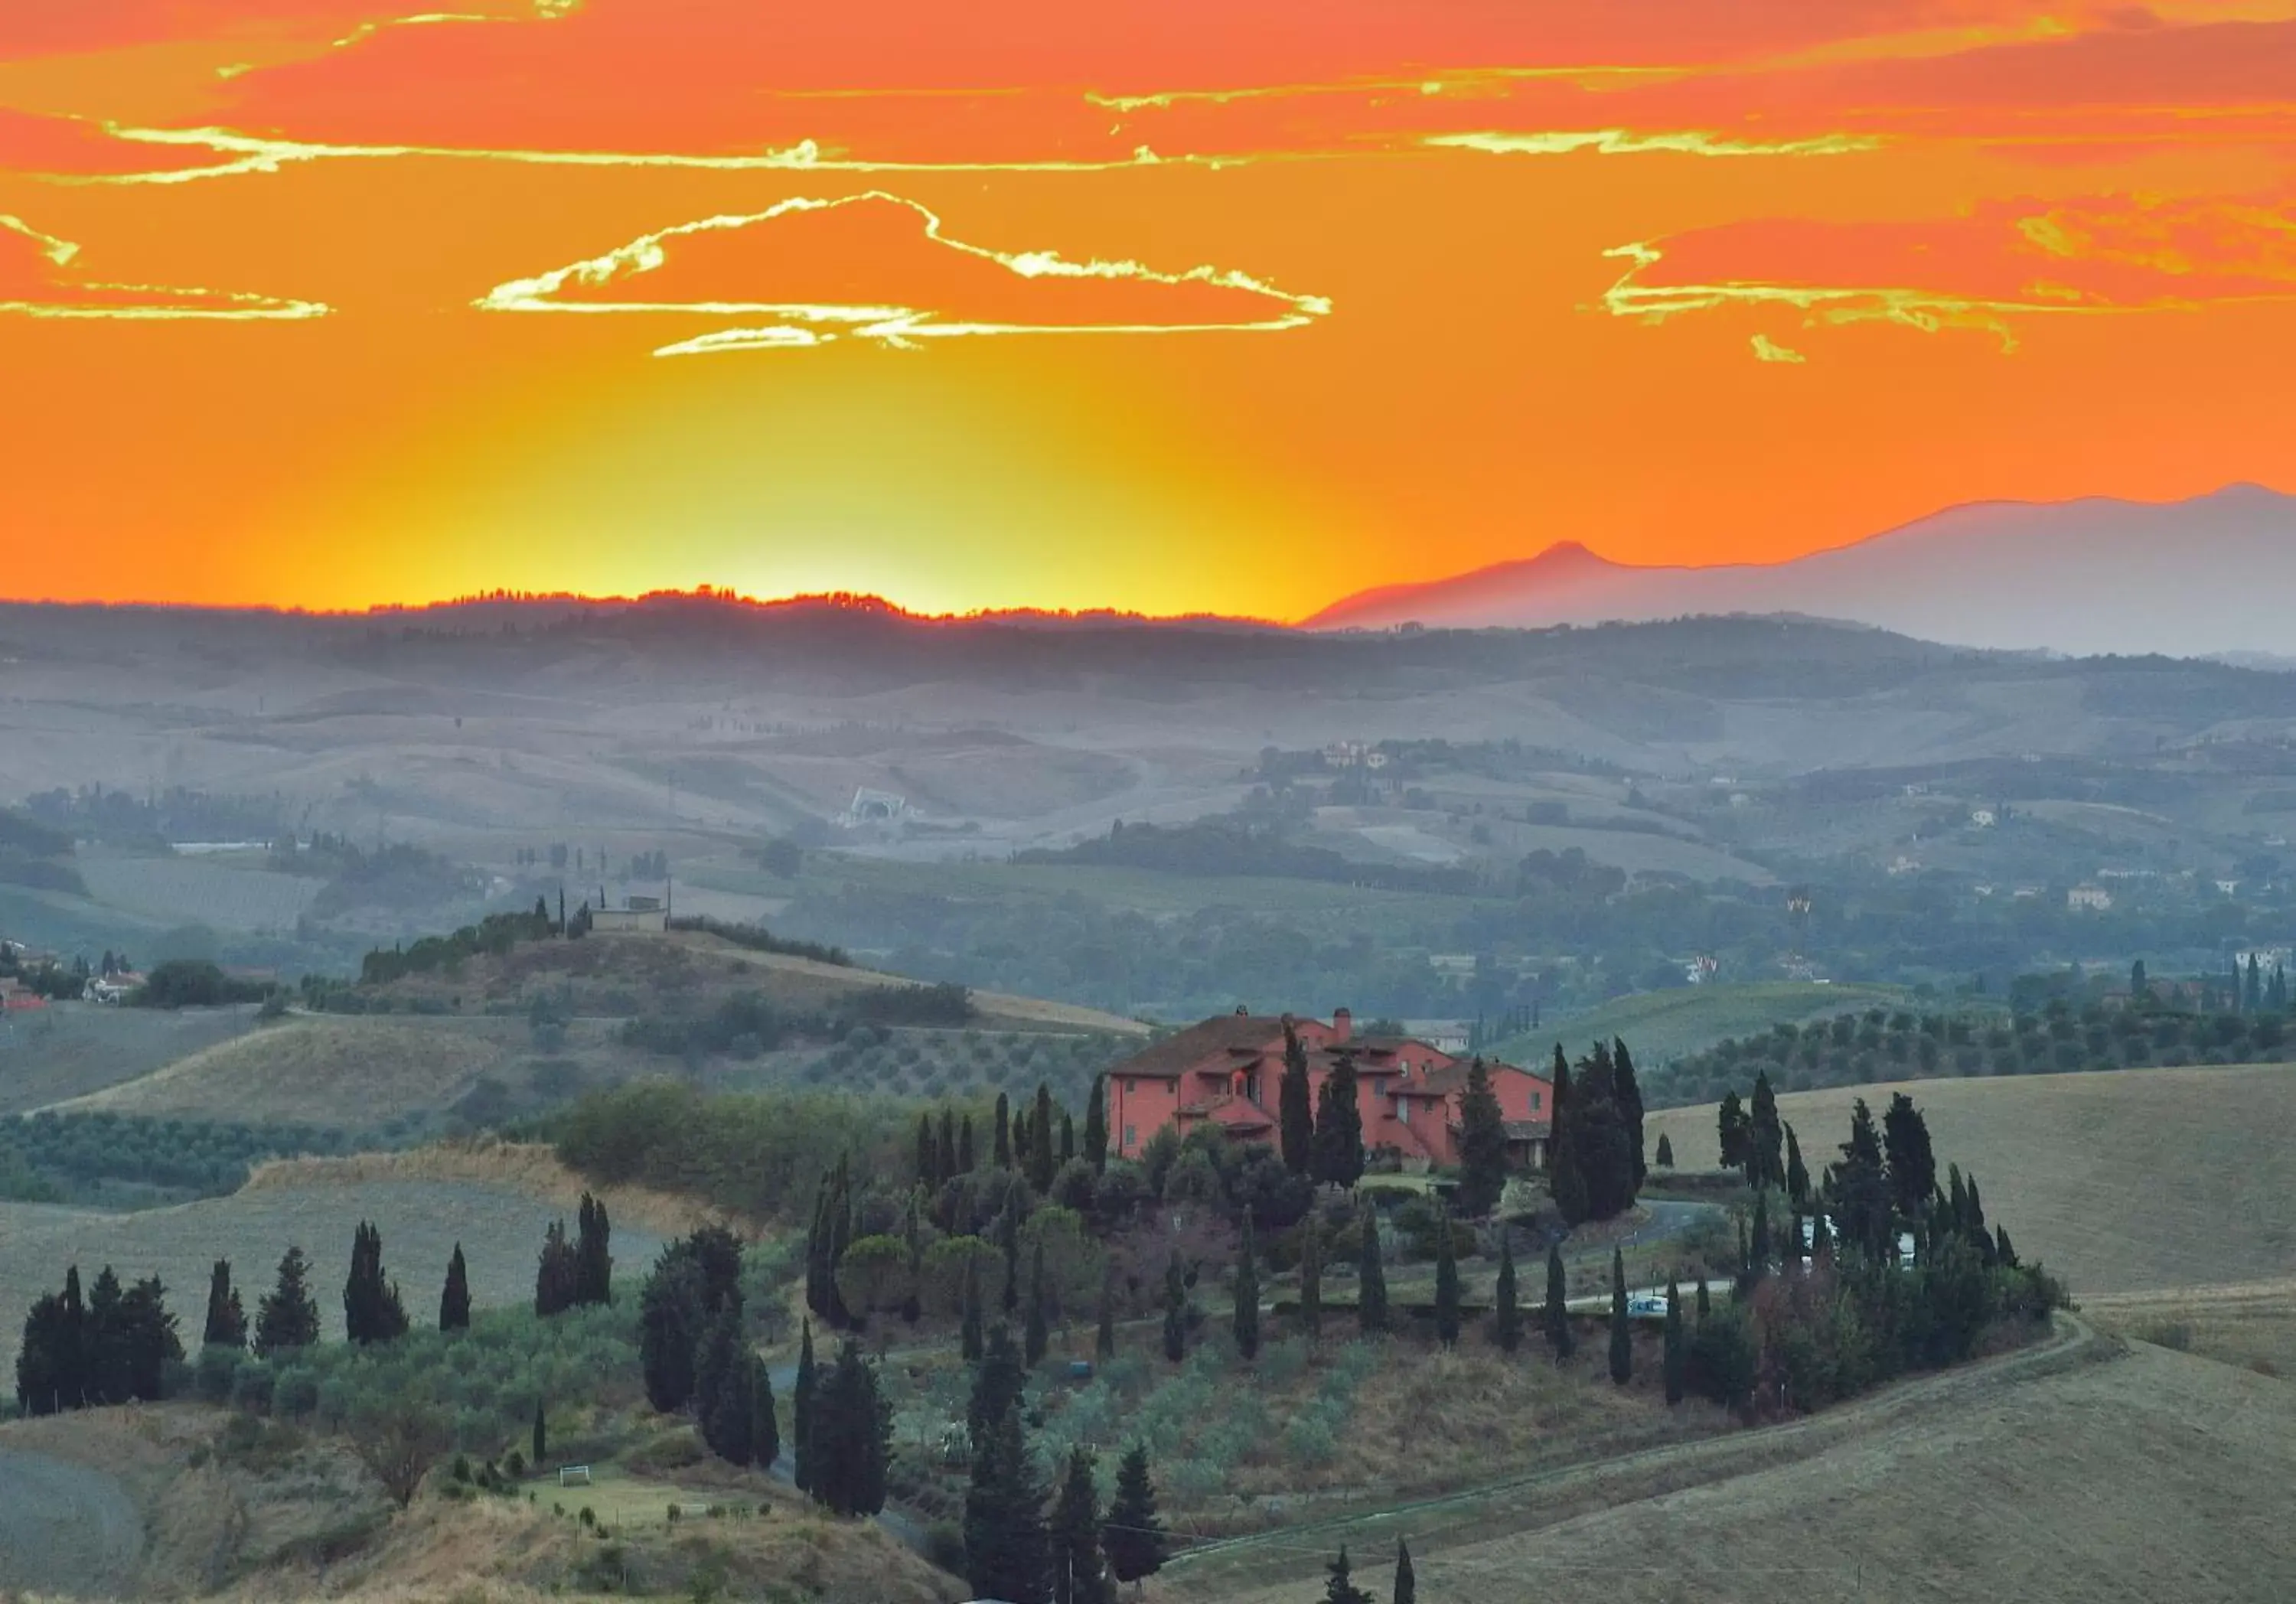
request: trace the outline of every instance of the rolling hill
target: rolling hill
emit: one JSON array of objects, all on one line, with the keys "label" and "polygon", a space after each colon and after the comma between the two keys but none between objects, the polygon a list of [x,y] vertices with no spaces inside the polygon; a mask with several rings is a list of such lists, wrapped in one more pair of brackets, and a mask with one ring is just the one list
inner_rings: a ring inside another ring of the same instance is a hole
[{"label": "rolling hill", "polygon": [[2009,650],[2043,648],[2076,655],[2274,653],[2296,650],[2296,630],[2274,598],[2296,585],[2296,496],[2239,484],[2192,500],[2156,504],[2095,498],[2057,503],[1987,503],[1958,507],[1843,547],[1767,566],[1640,567],[1614,563],[1569,540],[1529,558],[1431,583],[1382,587],[1347,597],[1306,620],[1306,627],[1377,629],[1414,621],[1431,627],[1533,627],[1728,613],[1797,614],[1860,623],[1956,645]]},{"label": "rolling hill", "polygon": [[[1895,1091],[1905,1090],[1926,1117],[1940,1166],[1956,1162],[1979,1177],[1988,1218],[2006,1225],[2021,1257],[2040,1260],[2066,1280],[2074,1296],[2208,1286],[2284,1277],[2296,1248],[2296,1195],[2285,1184],[2285,1132],[2296,1117],[2296,1068],[2275,1065],[1925,1081],[1789,1093],[1777,1099],[1782,1118],[1794,1126],[1813,1171],[1835,1156],[1859,1097],[1879,1114]],[[1710,1168],[1717,1161],[1716,1109],[1710,1105],[1654,1112],[1646,1122],[1649,1142],[1668,1134],[1682,1168]]]},{"label": "rolling hill", "polygon": [[1487,1499],[1447,1501],[1312,1535],[1286,1533],[1283,1553],[1247,1547],[1168,1568],[1165,1598],[1278,1604],[1311,1595],[1322,1562],[1341,1540],[1350,1542],[1358,1580],[1382,1586],[1397,1536],[1409,1540],[1420,1595],[1467,1604],[1508,1604],[1529,1596],[1594,1596],[1640,1604],[1765,1604],[1782,1597],[1906,1604],[1995,1597],[2053,1604],[2144,1604],[2169,1597],[2189,1604],[2270,1604],[2296,1571],[2296,1537],[2280,1514],[2296,1464],[2296,1391],[2284,1383],[2158,1347],[2091,1338],[2052,1355],[1929,1378],[1781,1428],[1594,1466]]},{"label": "rolling hill", "polygon": [[1905,987],[1875,984],[1776,981],[1740,985],[1716,984],[1636,994],[1499,1043],[1488,1049],[1494,1056],[1515,1063],[1544,1065],[1557,1040],[1574,1056],[1591,1042],[1625,1038],[1638,1065],[1657,1065],[1730,1038],[1759,1034],[1782,1022],[1799,1025],[1868,1008],[1902,1006],[1910,994]]}]

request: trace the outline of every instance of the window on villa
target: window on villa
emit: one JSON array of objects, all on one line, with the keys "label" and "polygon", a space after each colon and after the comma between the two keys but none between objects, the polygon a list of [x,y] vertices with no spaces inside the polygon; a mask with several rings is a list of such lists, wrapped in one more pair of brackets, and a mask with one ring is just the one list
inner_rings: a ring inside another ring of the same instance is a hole
[{"label": "window on villa", "polygon": [[1529,1104],[1531,1111],[1535,1113],[1540,1111],[1541,1102],[1541,1093],[1532,1092],[1529,1098]]},{"label": "window on villa", "polygon": [[1136,1125],[1128,1125],[1124,1127],[1123,1145],[1127,1150],[1135,1147],[1137,1143]]},{"label": "window on villa", "polygon": [[1408,1124],[1410,1119],[1410,1101],[1406,1099],[1398,1099],[1397,1103],[1397,1117],[1399,1123]]}]

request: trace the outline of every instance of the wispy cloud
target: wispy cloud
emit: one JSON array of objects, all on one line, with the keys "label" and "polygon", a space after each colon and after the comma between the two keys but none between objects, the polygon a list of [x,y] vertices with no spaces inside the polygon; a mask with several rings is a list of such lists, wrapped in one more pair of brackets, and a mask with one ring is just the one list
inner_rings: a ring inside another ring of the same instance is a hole
[{"label": "wispy cloud", "polygon": [[1532,132],[1474,132],[1429,135],[1422,142],[1430,147],[1464,149],[1492,154],[1564,155],[1591,151],[1603,155],[1674,153],[1718,158],[1776,158],[1837,156],[1875,151],[1884,143],[1878,135],[1832,134],[1803,138],[1770,141],[1743,139],[1698,130],[1641,132],[1620,128]]},{"label": "wispy cloud", "polygon": [[2095,196],[2053,201],[2012,200],[1981,203],[1963,216],[1915,223],[1829,224],[1800,219],[1759,220],[1696,230],[1659,242],[1629,242],[1605,254],[1628,265],[1603,298],[1611,315],[1659,323],[1692,313],[1762,307],[1798,310],[1808,327],[1880,322],[1930,333],[1956,329],[1986,331],[2014,351],[2016,322],[2028,318],[2188,312],[2205,306],[2296,300],[2296,202],[2285,199]]},{"label": "wispy cloud", "polygon": [[328,315],[332,308],[322,303],[199,288],[72,279],[66,274],[79,255],[80,246],[41,231],[16,216],[0,213],[0,313],[44,319],[119,320],[295,321]]},{"label": "wispy cloud", "polygon": [[1168,166],[1220,169],[1290,157],[1275,153],[1160,154],[1144,144],[1123,155],[1099,159],[905,160],[876,159],[832,152],[812,138],[756,152],[718,153],[471,147],[418,143],[347,143],[257,135],[221,127],[169,128],[114,125],[105,127],[110,136],[130,143],[174,150],[207,150],[226,159],[209,166],[79,176],[70,181],[102,184],[174,184],[255,174],[272,174],[300,163],[423,159],[568,168],[647,168],[709,172],[978,173],[1088,174]]},{"label": "wispy cloud", "polygon": [[[649,233],[596,257],[495,287],[473,304],[484,311],[592,315],[677,315],[773,319],[770,323],[719,330],[660,347],[656,356],[688,356],[743,350],[806,348],[850,338],[906,349],[935,339],[1020,335],[1086,335],[1279,332],[1306,327],[1332,311],[1324,297],[1291,293],[1242,271],[1206,265],[1172,272],[1128,259],[1070,259],[1052,250],[1001,250],[951,237],[936,212],[910,198],[874,190],[840,199],[791,198],[758,213],[712,217]],[[1186,315],[1029,320],[894,303],[770,299],[717,292],[675,297],[644,295],[648,276],[666,269],[679,249],[734,236],[786,219],[867,207],[893,208],[918,224],[919,237],[965,263],[994,267],[1014,282],[1220,293],[1265,304],[1264,315],[1220,318]]]}]

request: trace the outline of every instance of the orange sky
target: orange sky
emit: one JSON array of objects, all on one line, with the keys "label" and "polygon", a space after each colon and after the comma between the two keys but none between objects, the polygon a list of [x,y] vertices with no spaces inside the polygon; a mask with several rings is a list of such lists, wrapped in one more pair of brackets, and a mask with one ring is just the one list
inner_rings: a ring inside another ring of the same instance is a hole
[{"label": "orange sky", "polygon": [[865,589],[921,610],[1101,606],[1297,617],[1363,586],[1440,576],[1578,539],[1620,561],[1703,562],[1790,557],[1979,497],[2181,496],[2244,479],[2296,489],[2296,0],[2191,0],[2153,6],[2019,0],[1093,0],[770,6],[755,0],[438,0],[435,12],[364,0],[78,0],[0,10],[0,595],[349,607],[506,588],[616,593],[711,583],[755,594]]}]

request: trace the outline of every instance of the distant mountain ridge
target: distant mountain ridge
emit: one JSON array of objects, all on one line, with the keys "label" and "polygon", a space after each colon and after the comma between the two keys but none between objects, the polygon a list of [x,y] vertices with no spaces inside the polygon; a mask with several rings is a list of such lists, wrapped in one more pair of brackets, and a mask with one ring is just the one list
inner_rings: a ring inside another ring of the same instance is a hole
[{"label": "distant mountain ridge", "polygon": [[1407,623],[1452,628],[1522,627],[1660,619],[1693,614],[1798,614],[1868,625],[1942,643],[1999,650],[2046,649],[2066,653],[2296,654],[2296,496],[2244,483],[2187,500],[2157,504],[2096,497],[2056,503],[1986,503],[1957,507],[1848,545],[1774,564],[1646,568],[1607,561],[1575,540],[1561,542],[1531,557],[1425,584],[1378,587],[1343,599],[1303,622],[1307,629],[1383,629]]}]

